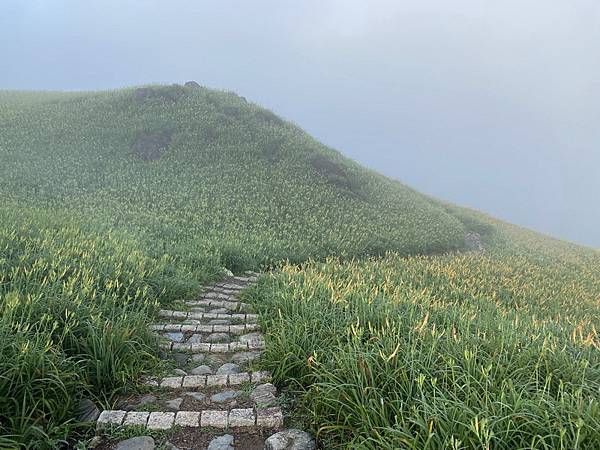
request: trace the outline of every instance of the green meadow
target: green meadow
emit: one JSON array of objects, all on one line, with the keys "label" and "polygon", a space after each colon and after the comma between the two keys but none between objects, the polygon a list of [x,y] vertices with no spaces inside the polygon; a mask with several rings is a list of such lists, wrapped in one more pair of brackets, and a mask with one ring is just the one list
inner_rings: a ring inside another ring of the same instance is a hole
[{"label": "green meadow", "polygon": [[[270,272],[247,294],[260,312],[268,349],[263,362],[290,396],[294,418],[317,434],[325,448],[598,448],[600,444],[600,343],[597,335],[600,307],[600,253],[545,237],[429,197],[363,167],[316,141],[295,125],[233,93],[178,86],[153,86],[105,92],[70,93],[0,91],[0,448],[61,448],[87,431],[74,419],[79,401],[88,398],[108,408],[116,395],[157,367],[156,342],[146,329],[158,307],[195,295],[203,283],[220,278],[226,270]],[[467,252],[466,233],[480,234],[485,251]]]},{"label": "green meadow", "polygon": [[280,271],[263,279],[250,295],[262,315],[267,341],[265,363],[280,383],[288,384],[298,403],[296,410],[300,420],[320,436],[324,448],[495,449],[537,448],[544,449],[595,449],[600,445],[600,342],[597,332],[600,315],[600,254],[562,243],[542,240],[526,232],[516,237],[513,230],[503,238],[532,240],[515,245],[507,244],[478,253],[403,257],[393,253],[381,258],[341,262],[337,259],[284,266]]}]

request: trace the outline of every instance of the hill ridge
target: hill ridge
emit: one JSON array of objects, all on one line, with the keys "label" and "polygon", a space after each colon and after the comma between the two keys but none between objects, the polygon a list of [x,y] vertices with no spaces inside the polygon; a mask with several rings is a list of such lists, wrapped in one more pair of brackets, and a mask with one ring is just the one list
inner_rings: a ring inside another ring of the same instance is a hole
[{"label": "hill ridge", "polygon": [[[199,294],[203,286],[228,275],[227,269],[274,271],[247,294],[261,315],[261,327],[269,345],[260,365],[273,370],[274,380],[306,389],[304,412],[314,418],[306,428],[327,425],[328,444],[375,442],[388,449],[407,445],[397,430],[412,436],[414,424],[429,424],[418,412],[402,410],[408,399],[434,411],[436,424],[451,423],[452,413],[438,395],[415,396],[426,385],[419,373],[402,372],[408,367],[422,367],[421,373],[459,375],[462,381],[447,386],[458,405],[466,398],[473,402],[462,409],[464,442],[478,442],[468,422],[491,409],[465,381],[491,373],[488,369],[449,361],[446,355],[455,354],[456,361],[489,347],[494,368],[495,340],[510,337],[511,349],[500,348],[508,373],[497,384],[512,380],[539,409],[532,429],[553,445],[561,435],[548,406],[560,403],[570,418],[569,433],[579,433],[579,417],[598,422],[592,400],[597,399],[597,293],[600,289],[600,253],[496,220],[477,211],[442,202],[364,167],[323,145],[296,126],[232,93],[189,86],[153,86],[92,93],[0,93],[0,339],[0,448],[75,446],[77,405],[93,401],[110,411],[117,395],[134,387],[133,381],[163,366],[157,357],[159,342],[148,321],[161,312],[206,307],[181,303]],[[360,405],[345,402],[347,424],[341,423],[335,404],[338,377],[360,377],[357,391],[347,384],[348,398],[371,398],[371,405],[383,408],[376,418]],[[539,379],[554,387],[556,379],[543,372],[545,367],[558,367],[564,379],[579,381],[586,389],[567,399],[536,388]],[[513,447],[531,447],[539,441],[495,422],[497,433],[511,432]],[[443,337],[449,345],[432,364],[415,348],[429,341],[435,349]],[[227,345],[199,341],[188,349],[228,351],[246,344],[235,340]],[[311,397],[311,380],[321,380],[333,390]],[[440,446],[451,437],[438,428],[433,434]],[[500,406],[511,392],[492,388]],[[540,353],[523,351],[534,340]],[[557,343],[558,351],[547,351],[546,342]],[[237,334],[241,329],[231,324],[226,332]],[[577,409],[590,399],[590,411]],[[425,442],[429,435],[420,434],[415,442]],[[187,343],[169,346],[187,350]],[[398,347],[404,341],[418,345]],[[369,426],[375,418],[380,429]]]},{"label": "hill ridge", "polygon": [[[128,225],[137,224],[148,235],[157,229],[141,219],[148,212],[162,219],[175,204],[192,222],[203,222],[199,217],[217,217],[224,211],[244,210],[244,205],[256,206],[254,216],[247,210],[242,221],[256,226],[254,236],[263,243],[267,235],[273,240],[288,243],[296,239],[287,224],[278,224],[279,217],[285,216],[302,221],[306,231],[298,261],[311,257],[322,258],[331,254],[350,257],[395,250],[407,253],[449,251],[464,247],[464,226],[444,206],[395,181],[364,168],[335,151],[320,144],[298,127],[234,94],[178,85],[174,86],[150,86],[90,94],[46,95],[37,103],[27,97],[22,108],[7,108],[1,118],[6,125],[5,143],[0,150],[6,163],[0,173],[8,195],[20,203],[48,202],[55,209],[119,210],[127,216]],[[294,250],[271,249],[272,256],[256,262],[267,265],[290,257]],[[220,234],[240,236],[240,229],[235,227]],[[203,230],[216,230],[212,223],[203,223]],[[245,269],[256,268],[255,263],[239,266]],[[226,261],[224,265],[237,268],[239,264]],[[353,237],[341,245],[342,236]],[[24,124],[30,136],[22,134]],[[214,205],[214,199],[218,199],[224,204]]]}]

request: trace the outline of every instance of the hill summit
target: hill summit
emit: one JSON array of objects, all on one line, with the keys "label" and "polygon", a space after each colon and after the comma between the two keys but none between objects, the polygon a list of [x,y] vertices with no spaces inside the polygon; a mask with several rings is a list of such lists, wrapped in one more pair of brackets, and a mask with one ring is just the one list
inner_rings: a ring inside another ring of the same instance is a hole
[{"label": "hill summit", "polygon": [[189,82],[183,86],[152,86],[90,93],[0,92],[0,374],[0,448],[55,448],[70,444],[78,425],[73,420],[81,405],[95,401],[110,410],[118,393],[129,392],[141,377],[167,369],[158,359],[158,341],[147,325],[158,316],[188,317],[188,307],[200,305],[199,317],[219,320],[227,301],[194,301],[207,282],[247,270],[268,271],[238,304],[256,307],[267,347],[260,367],[272,371],[274,383],[294,386],[285,393],[303,397],[292,402],[326,448],[443,448],[454,442],[467,447],[530,448],[598,448],[598,398],[600,374],[598,331],[599,253],[540,235],[434,199],[361,166],[315,140],[298,127],[235,94],[210,90]]},{"label": "hill summit", "polygon": [[74,93],[1,93],[3,132],[0,153],[3,163],[0,168],[1,194],[14,203],[62,211],[86,221],[91,217],[106,229],[125,229],[167,250],[179,247],[201,248],[220,257],[232,269],[248,269],[282,260],[298,261],[329,256],[353,257],[395,251],[404,254],[445,252],[465,248],[465,234],[479,227],[461,211],[419,193],[398,182],[364,168],[314,139],[299,127],[233,93],[210,90],[193,83],[181,85],[139,87],[106,92]]}]

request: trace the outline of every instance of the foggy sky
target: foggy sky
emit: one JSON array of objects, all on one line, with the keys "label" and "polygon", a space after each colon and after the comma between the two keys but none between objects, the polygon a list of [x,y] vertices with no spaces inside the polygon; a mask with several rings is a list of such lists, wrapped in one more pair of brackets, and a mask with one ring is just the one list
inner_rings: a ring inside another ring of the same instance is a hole
[{"label": "foggy sky", "polygon": [[600,248],[600,4],[597,0],[317,0],[292,1],[110,0],[1,0],[0,5],[0,89],[95,90],[156,82],[169,83],[193,80],[210,87],[233,90],[299,124],[323,142],[362,163],[445,200],[483,210],[501,218],[560,237]]}]

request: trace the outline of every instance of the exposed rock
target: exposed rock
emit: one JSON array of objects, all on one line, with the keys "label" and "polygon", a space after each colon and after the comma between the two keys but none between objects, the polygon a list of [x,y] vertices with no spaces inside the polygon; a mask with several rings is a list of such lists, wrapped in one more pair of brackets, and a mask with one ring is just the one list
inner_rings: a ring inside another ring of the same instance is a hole
[{"label": "exposed rock", "polygon": [[174,353],[170,356],[178,363],[176,364],[184,366],[183,365],[187,364],[189,357],[189,355],[188,354],[180,353]]},{"label": "exposed rock", "polygon": [[181,398],[176,398],[165,402],[165,406],[170,410],[174,411],[178,411],[180,408],[183,401],[183,399]]},{"label": "exposed rock", "polygon": [[213,368],[218,367],[224,363],[224,362],[223,358],[227,358],[226,357],[225,355],[213,354],[207,354],[205,360],[204,359],[205,364],[206,364]]},{"label": "exposed rock", "polygon": [[201,365],[192,369],[190,372],[193,375],[209,375],[213,373],[211,368],[207,365]]},{"label": "exposed rock", "polygon": [[276,402],[276,397],[275,397],[277,390],[275,386],[270,383],[258,385],[250,394],[250,398],[258,405],[265,406],[270,406]]},{"label": "exposed rock", "polygon": [[178,411],[175,420],[175,426],[188,427],[198,427],[200,423],[199,423],[201,416],[201,411]]},{"label": "exposed rock", "polygon": [[198,343],[205,342],[205,340],[202,336],[201,334],[196,334],[198,333],[194,334],[185,342],[189,344],[194,343]]},{"label": "exposed rock", "polygon": [[204,354],[196,354],[192,355],[192,361],[197,362],[202,362],[206,359],[206,355]]},{"label": "exposed rock", "polygon": [[259,358],[261,353],[257,352],[238,352],[240,353],[236,353],[231,357],[231,361],[237,364],[246,364],[255,360]]},{"label": "exposed rock", "polygon": [[93,401],[89,399],[84,399],[80,401],[77,410],[77,420],[81,422],[93,422],[97,420],[100,415],[100,411]]},{"label": "exposed rock", "polygon": [[249,408],[242,408],[240,409],[231,409],[229,412],[228,421],[228,425],[233,428],[238,427],[250,427],[254,426],[256,422],[256,418],[253,409]]},{"label": "exposed rock", "polygon": [[268,438],[265,443],[265,450],[316,450],[316,443],[310,434],[296,429],[290,429],[275,434]]},{"label": "exposed rock", "polygon": [[205,342],[221,342],[226,341],[230,338],[228,334],[226,333],[211,333],[206,337]]},{"label": "exposed rock", "polygon": [[96,426],[97,430],[103,429],[105,427],[113,425],[120,425],[123,421],[127,413],[126,411],[120,410],[103,410],[100,415],[96,422]]},{"label": "exposed rock", "polygon": [[176,376],[172,377],[166,377],[161,380],[160,385],[163,388],[171,388],[176,389],[180,387],[181,387],[182,383],[183,377],[179,376]]},{"label": "exposed rock", "polygon": [[149,394],[142,396],[136,403],[134,403],[130,404],[124,407],[125,410],[133,410],[141,408],[145,406],[153,403],[157,401],[157,397],[153,395]]},{"label": "exposed rock", "polygon": [[200,422],[203,426],[219,428],[226,428],[228,425],[228,411],[208,410],[202,410]]},{"label": "exposed rock", "polygon": [[473,232],[467,232],[465,236],[465,245],[468,250],[473,251],[480,252],[484,250],[484,248],[480,234]]},{"label": "exposed rock", "polygon": [[273,429],[280,429],[283,425],[283,413],[279,407],[272,407],[268,408],[264,408],[256,409],[256,425],[259,427]]},{"label": "exposed rock", "polygon": [[243,343],[247,343],[251,349],[264,348],[265,344],[265,341],[261,333],[256,332],[254,333],[250,333],[239,337],[239,341]]},{"label": "exposed rock", "polygon": [[191,397],[195,400],[200,402],[205,400],[206,396],[205,394],[198,392],[185,392],[184,395],[187,396]]},{"label": "exposed rock", "polygon": [[143,436],[141,437],[134,437],[121,442],[116,445],[115,450],[155,450],[155,443],[153,438],[149,436]]},{"label": "exposed rock", "polygon": [[182,342],[184,338],[184,334],[180,332],[171,332],[163,334],[164,337],[174,342]]},{"label": "exposed rock", "polygon": [[225,391],[217,393],[211,396],[211,401],[217,403],[222,403],[236,398],[241,395],[241,391]]},{"label": "exposed rock", "polygon": [[240,368],[237,364],[231,363],[226,363],[224,364],[218,368],[216,374],[219,375],[225,375],[240,373]]},{"label": "exposed rock", "polygon": [[151,161],[159,159],[163,153],[167,151],[171,141],[173,133],[173,130],[163,130],[158,132],[141,132],[136,138],[131,147],[133,154],[145,161]]},{"label": "exposed rock", "polygon": [[233,444],[234,440],[233,436],[229,434],[215,438],[211,441],[208,446],[208,450],[234,450]]},{"label": "exposed rock", "polygon": [[177,375],[184,376],[188,375],[187,372],[181,369],[177,368],[176,367],[173,371],[173,373]]}]

